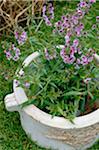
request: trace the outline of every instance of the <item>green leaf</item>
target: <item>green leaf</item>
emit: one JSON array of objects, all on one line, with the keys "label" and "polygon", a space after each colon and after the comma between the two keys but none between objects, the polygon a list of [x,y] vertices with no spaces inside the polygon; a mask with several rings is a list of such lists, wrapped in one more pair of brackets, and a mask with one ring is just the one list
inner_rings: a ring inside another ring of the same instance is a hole
[{"label": "green leaf", "polygon": [[61,115],[67,117],[64,115],[64,111],[61,109],[62,108],[57,105],[57,108],[59,112]]},{"label": "green leaf", "polygon": [[94,97],[90,91],[88,91],[89,96],[93,99],[94,99]]},{"label": "green leaf", "polygon": [[73,95],[74,96],[81,95],[85,95],[85,92],[72,91],[68,92],[62,95],[66,96],[70,96]]}]

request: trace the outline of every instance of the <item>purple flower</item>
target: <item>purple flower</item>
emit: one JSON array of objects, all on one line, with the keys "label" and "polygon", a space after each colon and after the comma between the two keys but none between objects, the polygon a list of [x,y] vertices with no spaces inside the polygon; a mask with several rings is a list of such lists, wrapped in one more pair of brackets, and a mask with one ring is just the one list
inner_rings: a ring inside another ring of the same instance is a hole
[{"label": "purple flower", "polygon": [[5,51],[6,57],[9,61],[12,57],[12,56],[9,50],[7,51]]},{"label": "purple flower", "polygon": [[78,23],[78,17],[76,16],[72,16],[72,21],[76,26]]},{"label": "purple flower", "polygon": [[88,58],[86,56],[82,55],[81,60],[81,64],[83,65],[87,65],[88,63]]},{"label": "purple flower", "polygon": [[45,49],[45,56],[47,60],[50,60],[49,56],[48,49]]},{"label": "purple flower", "polygon": [[84,24],[83,23],[79,23],[81,24],[78,26],[81,31],[84,29]]},{"label": "purple flower", "polygon": [[53,34],[57,33],[56,32],[55,28],[54,30],[53,28]]},{"label": "purple flower", "polygon": [[80,48],[78,46],[77,50],[78,54],[81,54],[82,52]]},{"label": "purple flower", "polygon": [[95,3],[97,1],[95,0],[89,0],[90,3]]},{"label": "purple flower", "polygon": [[14,34],[15,34],[15,38],[18,39],[19,38],[19,34],[18,31],[15,31]]},{"label": "purple flower", "polygon": [[75,51],[75,50],[74,46],[71,46],[70,49],[70,55],[74,55]]},{"label": "purple flower", "polygon": [[21,33],[17,31],[14,32],[15,36],[16,40],[17,40],[19,45],[23,45],[27,39],[27,33],[24,31]]},{"label": "purple flower", "polygon": [[69,58],[68,54],[67,56],[66,54],[63,58],[63,62],[69,64],[70,63]]},{"label": "purple flower", "polygon": [[62,26],[64,28],[68,28],[68,24],[67,23],[63,23]]},{"label": "purple flower", "polygon": [[23,45],[27,39],[27,34],[24,30],[18,39],[18,43],[19,45]]},{"label": "purple flower", "polygon": [[[63,33],[63,37],[65,34],[65,43],[66,47],[65,47],[60,51],[60,55],[63,60],[63,62],[69,64],[73,64],[74,62],[74,67],[79,68],[83,65],[83,66],[86,65],[93,60],[93,58],[89,53],[85,55],[81,55],[83,54],[83,49],[80,48],[84,46],[80,45],[79,44],[80,41],[76,37],[83,35],[84,33],[83,28],[84,30],[84,24],[80,21],[89,10],[89,9],[91,6],[95,1],[96,0],[89,0],[89,2],[82,0],[81,0],[79,4],[76,12],[72,15],[63,15],[59,21],[54,24],[55,30],[54,28],[53,33],[59,33]],[[53,4],[47,4],[43,9],[43,17],[47,25],[52,26],[51,19],[55,18],[53,17],[51,17],[53,13],[54,9],[52,5]],[[51,59],[56,58],[56,53],[54,54],[53,55],[48,52],[48,49],[45,49],[45,56],[47,60],[53,60]],[[66,50],[66,48],[68,48],[67,51],[69,51],[67,55]],[[75,40],[74,38],[75,34],[76,32],[76,35]],[[97,15],[97,17],[99,21],[99,17]],[[73,41],[73,44],[71,39],[74,39]],[[84,51],[85,53],[85,48]],[[60,35],[62,34],[58,34]]]},{"label": "purple flower", "polygon": [[[47,7],[45,4],[43,7],[43,17],[46,24],[46,25],[51,26],[52,26],[51,19],[54,19],[54,8],[50,2],[48,10],[47,11]],[[47,12],[48,11],[48,15],[47,17]]]},{"label": "purple flower", "polygon": [[74,63],[74,62],[76,59],[74,55],[70,55],[69,62],[70,64]]},{"label": "purple flower", "polygon": [[53,58],[53,56],[50,55],[49,58],[51,61]]},{"label": "purple flower", "polygon": [[77,39],[76,38],[73,42],[73,46],[76,47],[79,45],[79,40]]},{"label": "purple flower", "polygon": [[87,13],[88,11],[91,7],[91,5],[93,4],[89,3],[87,5]]},{"label": "purple flower", "polygon": [[80,37],[81,35],[81,31],[79,27],[76,27],[75,30],[77,36]]},{"label": "purple flower", "polygon": [[24,30],[21,35],[21,38],[26,39],[27,38],[27,34]]},{"label": "purple flower", "polygon": [[93,24],[92,26],[92,30],[96,29],[96,24]]},{"label": "purple flower", "polygon": [[66,54],[65,49],[64,47],[60,52],[60,55],[63,59],[65,55]]},{"label": "purple flower", "polygon": [[62,22],[60,21],[56,22],[55,25],[56,27],[60,27],[62,24]]},{"label": "purple flower", "polygon": [[88,78],[84,79],[84,81],[87,85],[89,82],[90,80],[91,82],[91,78]]},{"label": "purple flower", "polygon": [[62,26],[63,27],[67,29],[70,28],[70,23],[63,23]]},{"label": "purple flower", "polygon": [[43,6],[43,12],[42,10],[43,14],[43,18],[45,15],[46,9],[46,5]]},{"label": "purple flower", "polygon": [[81,64],[81,61],[78,57],[77,60],[77,64]]},{"label": "purple flower", "polygon": [[70,38],[67,34],[65,37],[65,40],[67,47],[70,43]]},{"label": "purple flower", "polygon": [[50,2],[49,7],[49,11],[51,20],[52,19],[54,19],[54,8]]},{"label": "purple flower", "polygon": [[17,56],[21,55],[20,50],[19,48],[16,48],[16,54]]},{"label": "purple flower", "polygon": [[6,51],[6,56],[9,61],[12,57],[11,53],[8,51],[7,53]]},{"label": "purple flower", "polygon": [[64,62],[64,63],[68,63],[69,61],[69,57],[70,56],[66,55],[65,47],[61,49],[63,50],[60,51],[60,55]]},{"label": "purple flower", "polygon": [[12,59],[15,61],[17,61],[19,58],[19,56],[15,55]]},{"label": "purple flower", "polygon": [[48,26],[52,26],[51,22],[48,20],[47,19],[46,23]]},{"label": "purple flower", "polygon": [[93,60],[93,56],[91,56],[88,58],[88,62],[92,62]]},{"label": "purple flower", "polygon": [[99,16],[96,16],[96,21],[99,22]]},{"label": "purple flower", "polygon": [[71,31],[68,31],[67,34],[69,37],[73,34],[72,33]]},{"label": "purple flower", "polygon": [[86,7],[86,2],[82,1],[80,3],[80,7]]},{"label": "purple flower", "polygon": [[21,55],[20,50],[19,48],[15,47],[15,45],[13,43],[10,48],[8,50],[4,50],[4,54],[5,53],[8,60],[12,60],[11,59],[15,61],[17,61],[18,60],[20,55]]},{"label": "purple flower", "polygon": [[77,15],[81,18],[83,18],[85,14],[85,12],[78,8],[77,11]]},{"label": "purple flower", "polygon": [[56,52],[53,53],[53,55],[50,55],[47,48],[46,50],[45,48],[45,56],[48,61],[53,59],[56,58]]},{"label": "purple flower", "polygon": [[84,28],[84,26],[81,22],[80,25],[79,24],[76,28],[75,26],[75,31],[77,35],[77,36],[81,36],[81,32]]},{"label": "purple flower", "polygon": [[60,56],[62,57],[64,63],[68,64],[72,64],[75,60],[76,59],[74,55],[73,54],[73,53],[70,54],[70,58],[68,55],[66,55],[65,47],[66,48],[65,46],[60,52]]},{"label": "purple flower", "polygon": [[29,82],[25,82],[24,86],[27,88],[30,88],[30,83]]},{"label": "purple flower", "polygon": [[52,26],[51,22],[50,21],[46,15],[44,18],[46,25],[51,26]]},{"label": "purple flower", "polygon": [[64,16],[61,16],[61,20],[63,20],[64,21],[66,17],[67,16],[62,15]]},{"label": "purple flower", "polygon": [[15,47],[14,43],[13,45],[12,43],[12,50],[14,50],[16,56],[17,56],[21,55],[20,50],[19,48]]}]

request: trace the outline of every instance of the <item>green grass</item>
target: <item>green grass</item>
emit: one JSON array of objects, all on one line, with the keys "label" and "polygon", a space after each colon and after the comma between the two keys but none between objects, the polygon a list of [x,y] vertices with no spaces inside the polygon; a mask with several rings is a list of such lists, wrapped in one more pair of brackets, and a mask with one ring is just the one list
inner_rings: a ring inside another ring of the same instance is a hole
[{"label": "green grass", "polygon": [[[23,46],[21,50],[22,53],[21,58],[21,62],[20,61],[15,63],[16,62],[11,61],[10,63],[6,58],[0,43],[0,150],[45,150],[45,149],[40,147],[36,145],[36,143],[31,141],[26,135],[21,126],[20,119],[20,117],[18,113],[16,112],[10,112],[6,111],[4,104],[4,98],[8,93],[12,93],[13,92],[12,87],[13,89],[12,84],[13,76],[15,72],[15,71],[22,61],[26,58],[26,56],[33,52],[34,51],[34,47],[37,48],[34,46],[30,47],[30,45],[26,45],[28,46],[26,47]],[[99,143],[97,142],[93,147],[88,150],[99,150]],[[58,4],[57,8],[57,12],[59,8],[59,15],[63,14],[62,13],[62,11],[60,11],[60,7]],[[13,41],[12,35],[11,37],[6,37],[6,41],[7,40]],[[63,11],[64,11],[65,13],[66,9],[63,4],[62,7],[64,7]],[[75,5],[70,6],[74,9],[75,7]],[[44,32],[46,33],[47,35],[47,30]],[[3,37],[1,41],[5,39]],[[96,9],[97,7],[99,5],[96,5]],[[46,30],[45,29],[41,29],[44,30]],[[34,35],[34,33],[31,34]],[[6,76],[6,80],[5,78]]]}]

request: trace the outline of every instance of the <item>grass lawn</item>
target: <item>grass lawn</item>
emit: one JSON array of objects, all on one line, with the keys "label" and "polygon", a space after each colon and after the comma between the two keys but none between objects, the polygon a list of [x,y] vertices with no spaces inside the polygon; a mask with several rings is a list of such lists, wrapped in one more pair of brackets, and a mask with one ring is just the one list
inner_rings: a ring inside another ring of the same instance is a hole
[{"label": "grass lawn", "polygon": [[[35,48],[35,44],[31,46],[29,45],[26,47],[23,46],[21,50],[22,55],[21,56],[21,61],[16,62],[10,61],[7,60],[1,46],[1,42],[0,43],[0,150],[45,150],[45,149],[38,146],[27,137],[21,126],[20,122],[20,118],[18,113],[16,112],[7,112],[4,105],[4,98],[8,93],[12,93],[13,92],[12,87],[13,76],[15,72],[15,71],[20,64],[26,57],[28,55],[32,53],[36,47]],[[88,150],[99,150],[99,143],[97,142],[93,147]],[[1,39],[0,40],[1,41],[4,41],[4,38],[9,41],[14,41],[14,38],[11,36],[7,37],[5,37]],[[94,14],[92,13],[93,15],[98,12],[97,11],[95,12],[98,8],[98,4],[99,4],[98,2],[95,7],[97,9],[94,9]],[[44,30],[45,34],[47,34],[47,30],[43,29],[42,28],[42,32]],[[60,8],[59,4],[57,7],[57,11]],[[75,8],[75,5],[71,5],[71,7]],[[27,34],[31,34],[29,30]],[[61,15],[60,11],[59,10],[59,15]],[[66,10],[65,8],[64,11]]]}]

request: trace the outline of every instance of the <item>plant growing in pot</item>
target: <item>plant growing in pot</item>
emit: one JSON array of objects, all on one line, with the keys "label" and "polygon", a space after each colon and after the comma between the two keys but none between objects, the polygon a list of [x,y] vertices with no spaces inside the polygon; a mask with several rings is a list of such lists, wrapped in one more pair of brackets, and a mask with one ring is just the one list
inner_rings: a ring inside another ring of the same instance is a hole
[{"label": "plant growing in pot", "polygon": [[62,15],[61,20],[54,22],[54,9],[52,4],[46,4],[43,8],[43,17],[46,24],[52,31],[51,38],[52,38],[51,42],[45,44],[42,39],[42,43],[43,51],[35,52],[26,58],[20,70],[17,70],[13,86],[14,88],[14,93],[5,97],[6,108],[10,111],[14,110],[19,111],[22,125],[27,134],[31,136],[31,139],[35,140],[41,145],[47,148],[57,149],[62,150],[73,150],[77,149],[81,150],[91,146],[95,142],[99,136],[98,134],[99,130],[99,106],[98,102],[99,96],[98,92],[99,90],[99,82],[98,84],[99,77],[98,73],[99,71],[98,66],[94,59],[95,57],[99,62],[99,57],[91,46],[93,45],[90,42],[90,38],[96,32],[98,24],[98,16],[96,19],[97,22],[95,26],[93,26],[91,34],[84,31],[84,25],[81,21],[88,12],[91,6],[95,1],[90,0],[87,2],[82,0],[78,5],[77,10],[73,14],[67,15]]}]

